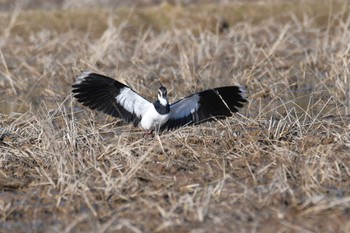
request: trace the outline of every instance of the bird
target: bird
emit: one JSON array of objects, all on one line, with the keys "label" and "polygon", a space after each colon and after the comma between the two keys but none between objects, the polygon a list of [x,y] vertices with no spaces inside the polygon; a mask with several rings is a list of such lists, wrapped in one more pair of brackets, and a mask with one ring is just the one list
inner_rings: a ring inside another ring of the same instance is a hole
[{"label": "bird", "polygon": [[157,98],[154,102],[150,102],[140,95],[130,87],[112,78],[92,72],[83,72],[76,78],[76,82],[72,86],[72,92],[77,101],[93,110],[97,110],[122,120],[127,123],[132,123],[135,127],[139,127],[150,134],[154,131],[157,133],[191,125],[195,125],[209,121],[214,121],[230,117],[234,113],[238,112],[238,108],[242,108],[247,101],[246,96],[246,88],[238,86],[227,86],[208,89],[188,96],[173,103],[169,104],[167,90],[161,83],[158,89]]}]

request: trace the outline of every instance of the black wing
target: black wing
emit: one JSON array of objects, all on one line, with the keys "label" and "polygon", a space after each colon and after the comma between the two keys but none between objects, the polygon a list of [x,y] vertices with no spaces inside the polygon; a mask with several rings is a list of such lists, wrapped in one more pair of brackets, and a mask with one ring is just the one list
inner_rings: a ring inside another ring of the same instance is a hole
[{"label": "black wing", "polygon": [[238,112],[238,108],[243,106],[246,101],[245,96],[245,91],[242,87],[232,86],[225,87],[221,87],[207,90],[191,95],[170,105],[170,115],[169,119],[161,128],[161,130],[169,130],[192,124],[197,124],[212,120],[221,119],[231,116],[233,113]]},{"label": "black wing", "polygon": [[111,78],[99,74],[88,72],[83,72],[77,79],[76,83],[72,85],[74,96],[79,102],[91,109],[95,109],[115,117],[120,118],[129,123],[133,122],[136,127],[146,109],[152,104],[139,95],[127,86]]}]

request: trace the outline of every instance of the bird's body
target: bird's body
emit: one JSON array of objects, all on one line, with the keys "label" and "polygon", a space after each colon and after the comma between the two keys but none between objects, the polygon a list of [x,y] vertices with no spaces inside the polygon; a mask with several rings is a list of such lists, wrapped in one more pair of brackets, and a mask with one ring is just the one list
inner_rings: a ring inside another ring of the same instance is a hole
[{"label": "bird's body", "polygon": [[242,88],[235,86],[222,87],[206,90],[186,97],[170,105],[168,100],[166,87],[161,86],[158,91],[158,99],[153,103],[148,101],[127,86],[115,80],[105,76],[89,72],[85,72],[78,76],[76,83],[72,85],[75,98],[84,105],[92,109],[98,110],[115,117],[120,118],[129,123],[132,123],[144,130],[151,131],[155,130],[157,131],[169,130],[192,124],[198,124],[207,121],[221,119],[229,116],[238,111],[237,107],[242,107],[244,102],[247,102],[244,96],[245,92]]},{"label": "bird's body", "polygon": [[146,111],[139,124],[139,127],[144,130],[150,131],[151,130],[159,130],[162,125],[168,121],[169,117],[169,109],[168,112],[164,112],[163,114],[159,113],[154,105],[152,106],[150,106]]}]

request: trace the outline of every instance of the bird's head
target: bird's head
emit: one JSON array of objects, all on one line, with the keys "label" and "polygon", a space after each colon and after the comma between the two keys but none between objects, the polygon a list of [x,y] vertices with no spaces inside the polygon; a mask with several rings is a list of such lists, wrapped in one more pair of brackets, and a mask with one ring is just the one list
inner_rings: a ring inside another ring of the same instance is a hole
[{"label": "bird's head", "polygon": [[158,99],[161,104],[165,106],[168,104],[167,90],[163,85],[162,87],[162,84],[158,90]]}]

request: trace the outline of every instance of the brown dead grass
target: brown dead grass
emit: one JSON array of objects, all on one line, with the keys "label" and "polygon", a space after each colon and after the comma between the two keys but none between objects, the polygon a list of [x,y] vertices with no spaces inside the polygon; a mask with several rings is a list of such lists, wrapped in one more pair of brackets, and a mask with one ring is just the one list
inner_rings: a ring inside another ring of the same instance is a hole
[{"label": "brown dead grass", "polygon": [[[0,139],[0,224],[2,231],[21,232],[318,232],[349,232],[350,182],[349,51],[350,31],[349,6],[340,1],[323,1],[233,3],[225,5],[192,5],[188,7],[165,4],[149,8],[115,9],[33,11],[17,11],[1,14],[0,61],[1,110]],[[176,130],[157,137],[144,137],[142,132],[107,116],[82,107],[73,100],[70,87],[80,70],[91,70],[115,77],[151,99],[157,87],[151,84],[158,78],[170,89],[171,101],[208,87],[234,84],[247,85],[249,92],[249,104],[237,115],[224,121]]]}]

